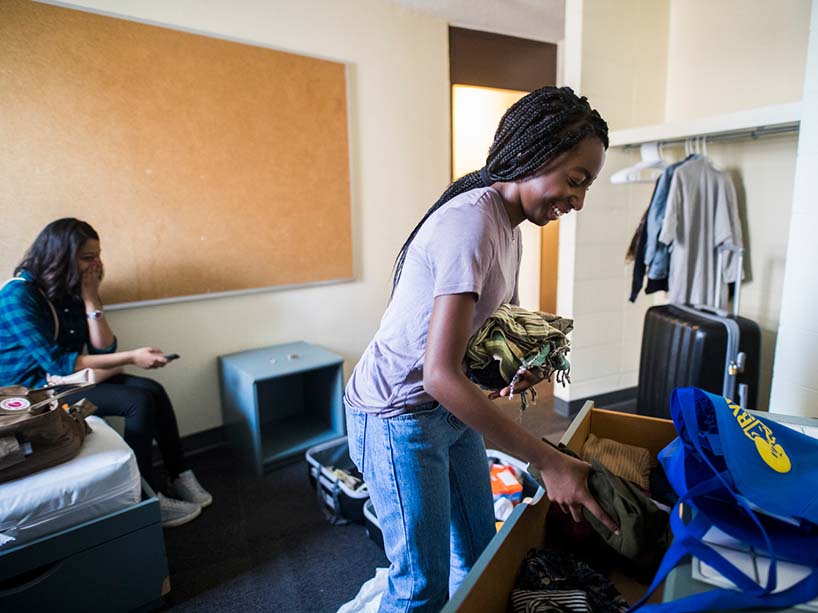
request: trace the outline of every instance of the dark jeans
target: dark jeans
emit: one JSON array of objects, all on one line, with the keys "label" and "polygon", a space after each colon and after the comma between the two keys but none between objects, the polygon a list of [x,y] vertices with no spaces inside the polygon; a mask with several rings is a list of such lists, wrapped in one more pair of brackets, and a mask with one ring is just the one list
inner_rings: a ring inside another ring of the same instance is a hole
[{"label": "dark jeans", "polygon": [[122,374],[111,378],[91,389],[65,398],[76,400],[82,397],[86,398],[97,406],[96,416],[120,416],[125,418],[124,439],[134,451],[141,475],[157,490],[152,473],[152,439],[157,441],[168,478],[174,479],[187,468],[183,455],[177,423],[171,401],[161,384],[148,378]]}]

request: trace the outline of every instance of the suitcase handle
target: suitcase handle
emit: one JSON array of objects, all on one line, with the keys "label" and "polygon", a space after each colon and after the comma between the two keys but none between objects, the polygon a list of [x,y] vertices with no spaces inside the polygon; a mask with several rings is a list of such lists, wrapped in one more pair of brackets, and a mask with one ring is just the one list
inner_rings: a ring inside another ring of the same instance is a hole
[{"label": "suitcase handle", "polygon": [[747,399],[749,387],[746,383],[742,383],[738,385],[739,405],[743,410],[747,410]]}]

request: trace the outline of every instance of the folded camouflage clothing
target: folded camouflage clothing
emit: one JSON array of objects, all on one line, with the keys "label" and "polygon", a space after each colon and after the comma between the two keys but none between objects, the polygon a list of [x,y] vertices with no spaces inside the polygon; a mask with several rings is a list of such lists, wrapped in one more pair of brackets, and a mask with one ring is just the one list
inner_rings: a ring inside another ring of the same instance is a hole
[{"label": "folded camouflage clothing", "polygon": [[[527,370],[537,371],[550,382],[552,375],[561,383],[568,379],[570,366],[565,354],[569,349],[569,342],[565,335],[573,329],[573,320],[537,311],[529,311],[515,305],[503,304],[486,321],[469,341],[465,358],[466,372],[470,378],[484,388],[495,390],[508,386],[513,387],[522,371]],[[526,403],[523,396],[523,409]]]}]

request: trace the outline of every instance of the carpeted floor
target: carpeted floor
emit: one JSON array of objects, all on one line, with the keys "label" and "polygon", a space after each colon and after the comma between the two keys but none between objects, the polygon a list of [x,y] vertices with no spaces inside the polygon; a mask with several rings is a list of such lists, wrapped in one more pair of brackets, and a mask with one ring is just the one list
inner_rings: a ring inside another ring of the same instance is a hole
[{"label": "carpeted floor", "polygon": [[324,518],[309,482],[306,462],[302,461],[271,472],[260,478],[242,471],[227,447],[190,457],[190,463],[203,485],[213,494],[214,502],[199,518],[181,527],[164,530],[171,580],[171,590],[162,611],[218,611],[333,612],[356,595],[361,585],[374,575],[378,566],[389,566],[384,553],[367,535],[365,528],[359,525],[332,526]]},{"label": "carpeted floor", "polygon": [[[190,457],[189,461],[201,482],[215,496],[213,505],[204,510],[201,516],[187,525],[164,531],[172,586],[162,611],[263,611],[311,613],[333,612],[356,595],[361,585],[375,574],[375,568],[389,566],[384,553],[367,535],[365,527],[359,525],[333,526],[323,516],[308,478],[307,465],[303,460],[257,478],[245,471],[226,446]],[[553,393],[549,384],[542,384],[538,403],[521,414],[518,399],[496,401],[516,420],[533,433],[557,441],[571,420],[553,413]],[[487,447],[499,448],[488,441]]]}]

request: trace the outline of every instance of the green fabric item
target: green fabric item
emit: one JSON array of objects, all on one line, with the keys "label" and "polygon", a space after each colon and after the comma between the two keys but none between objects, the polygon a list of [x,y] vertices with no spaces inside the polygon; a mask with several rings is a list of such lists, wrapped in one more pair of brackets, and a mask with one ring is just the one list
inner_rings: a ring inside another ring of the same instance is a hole
[{"label": "green fabric item", "polygon": [[475,370],[486,368],[495,360],[499,362],[500,375],[506,383],[512,383],[519,369],[543,369],[548,379],[554,371],[569,372],[569,363],[565,355],[570,344],[566,336],[573,328],[572,320],[537,311],[529,311],[516,305],[502,304],[471,338],[467,349],[465,361],[468,368]]},{"label": "green fabric item", "polygon": [[589,490],[608,515],[616,521],[620,527],[620,535],[613,534],[595,517],[587,509],[583,509],[583,516],[612,548],[630,560],[642,562],[664,552],[669,544],[667,540],[668,514],[660,509],[634,484],[613,474],[595,460],[589,481]]},{"label": "green fabric item", "polygon": [[[668,530],[669,522],[668,514],[657,507],[655,503],[636,485],[615,475],[597,461],[593,461],[588,480],[588,487],[594,498],[608,515],[620,526],[620,535],[613,533],[584,507],[583,516],[609,546],[626,558],[640,565],[656,565],[669,544]],[[556,449],[576,459],[582,459],[564,445],[560,444]],[[528,472],[543,486],[541,474],[535,467],[529,466]]]}]

